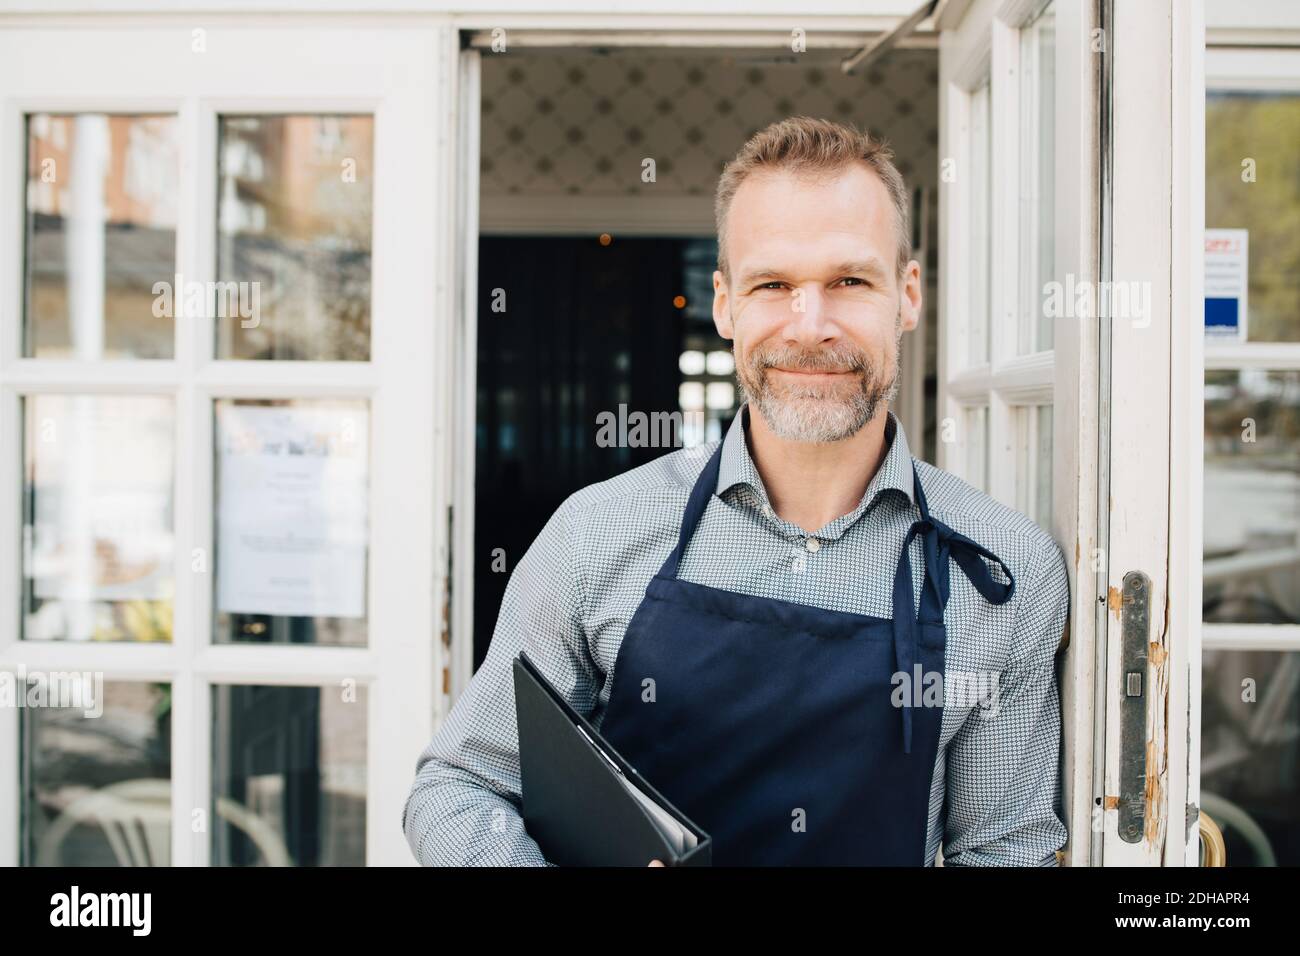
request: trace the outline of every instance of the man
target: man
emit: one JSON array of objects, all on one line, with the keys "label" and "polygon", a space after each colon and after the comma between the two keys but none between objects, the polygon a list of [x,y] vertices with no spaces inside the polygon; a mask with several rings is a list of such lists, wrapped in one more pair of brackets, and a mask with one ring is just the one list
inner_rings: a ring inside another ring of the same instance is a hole
[{"label": "man", "polygon": [[714,864],[933,865],[942,842],[945,865],[1054,865],[1067,833],[1057,814],[1060,717],[1054,665],[1068,610],[1068,584],[1061,550],[1036,524],[945,472],[912,458],[903,429],[887,407],[897,390],[899,340],[921,316],[920,267],[911,259],[908,193],[886,147],[853,128],[797,116],[756,133],[723,172],[715,201],[720,251],[713,308],[717,329],[732,342],[745,404],[722,441],[676,452],[571,495],[552,517],[510,577],[487,658],[422,756],[402,820],[409,843],[422,864],[546,864],[519,816],[519,768],[511,664],[521,650],[654,786],[712,836]]}]

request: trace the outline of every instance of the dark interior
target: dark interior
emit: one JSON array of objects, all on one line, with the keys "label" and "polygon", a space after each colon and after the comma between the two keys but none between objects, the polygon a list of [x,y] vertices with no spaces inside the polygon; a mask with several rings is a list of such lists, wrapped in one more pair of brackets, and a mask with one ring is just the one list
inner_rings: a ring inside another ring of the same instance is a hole
[{"label": "dark interior", "polygon": [[[478,325],[475,512],[474,669],[479,667],[487,650],[510,573],[552,514],[570,493],[673,451],[662,447],[600,447],[596,442],[598,414],[625,407],[649,413],[679,410],[680,356],[685,349],[731,350],[712,325],[712,279],[717,247],[713,239],[656,238],[553,237],[484,236],[480,238]],[[494,570],[495,549],[504,550],[504,569]]]}]

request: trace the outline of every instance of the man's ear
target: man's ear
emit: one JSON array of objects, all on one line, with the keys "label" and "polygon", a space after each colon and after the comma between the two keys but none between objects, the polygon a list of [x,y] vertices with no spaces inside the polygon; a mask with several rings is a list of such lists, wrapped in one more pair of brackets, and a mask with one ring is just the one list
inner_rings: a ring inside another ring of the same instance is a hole
[{"label": "man's ear", "polygon": [[900,309],[902,331],[913,331],[919,323],[922,312],[922,290],[920,276],[920,263],[916,260],[910,260],[905,268],[901,282]]},{"label": "man's ear", "polygon": [[720,271],[715,270],[713,274],[714,297],[713,304],[713,316],[716,328],[720,336],[727,340],[733,339],[734,333],[729,300],[729,287],[726,279]]}]

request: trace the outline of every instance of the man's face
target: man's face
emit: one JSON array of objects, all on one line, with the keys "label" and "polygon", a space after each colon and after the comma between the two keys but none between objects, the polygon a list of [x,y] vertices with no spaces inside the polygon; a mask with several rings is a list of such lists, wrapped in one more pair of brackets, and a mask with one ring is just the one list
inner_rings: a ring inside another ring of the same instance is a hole
[{"label": "man's face", "polygon": [[745,396],[777,435],[792,441],[833,442],[852,436],[877,415],[893,397],[898,376],[898,347],[902,332],[916,328],[921,304],[918,262],[911,261],[900,278],[897,268],[897,246],[892,204],[884,184],[865,164],[857,163],[817,180],[783,171],[758,173],[745,180],[732,199],[727,232],[731,283],[714,272],[714,319],[720,335],[733,341],[737,372]]}]

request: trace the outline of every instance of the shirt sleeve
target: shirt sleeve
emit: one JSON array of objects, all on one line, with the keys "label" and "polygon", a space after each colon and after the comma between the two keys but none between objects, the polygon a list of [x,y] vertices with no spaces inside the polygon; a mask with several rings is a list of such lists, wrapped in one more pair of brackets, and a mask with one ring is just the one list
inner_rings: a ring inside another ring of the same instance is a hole
[{"label": "shirt sleeve", "polygon": [[1069,586],[1065,563],[1059,547],[1053,540],[1018,583],[1021,606],[1014,628],[1008,668],[999,678],[990,705],[973,710],[950,744],[946,774],[944,866],[1057,866],[1056,851],[1064,846],[1069,834],[1058,813],[1061,722],[1056,660],[1069,609]]},{"label": "shirt sleeve", "polygon": [[417,761],[415,781],[402,812],[402,828],[414,855],[422,865],[552,866],[526,831],[521,817],[520,774],[512,661],[524,649],[542,672],[580,713],[590,714],[598,694],[597,672],[587,646],[583,624],[583,588],[572,537],[573,501],[571,497],[556,511],[510,575],[486,658]]}]

